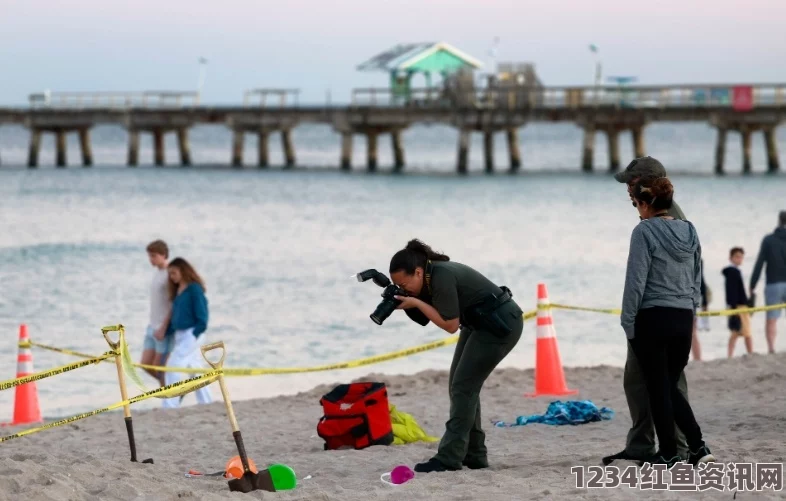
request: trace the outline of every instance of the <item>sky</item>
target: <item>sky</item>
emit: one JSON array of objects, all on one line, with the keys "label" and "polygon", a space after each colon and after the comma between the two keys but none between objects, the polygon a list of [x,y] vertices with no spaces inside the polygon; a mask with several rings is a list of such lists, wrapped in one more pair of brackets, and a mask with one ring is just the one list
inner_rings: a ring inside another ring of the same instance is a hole
[{"label": "sky", "polygon": [[301,89],[301,102],[324,103],[329,92],[332,102],[347,102],[352,88],[388,86],[387,74],[357,72],[356,65],[400,42],[446,41],[490,65],[489,49],[498,36],[497,62],[532,62],[545,85],[592,85],[595,63],[588,44],[598,45],[604,76],[635,76],[641,84],[688,83],[763,83],[786,82],[786,0],[662,0],[655,2],[596,0],[286,0],[282,1],[260,0],[0,0],[0,105],[25,105],[31,92],[86,91],[196,90],[201,56],[207,59],[203,103],[240,104],[244,90],[263,87]]}]

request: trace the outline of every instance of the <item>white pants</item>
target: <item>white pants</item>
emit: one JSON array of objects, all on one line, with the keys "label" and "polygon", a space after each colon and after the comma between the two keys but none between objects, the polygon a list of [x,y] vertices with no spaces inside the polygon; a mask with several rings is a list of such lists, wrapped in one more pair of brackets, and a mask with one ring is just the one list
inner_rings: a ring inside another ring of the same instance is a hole
[{"label": "white pants", "polygon": [[[167,361],[167,366],[174,367],[197,368],[205,368],[197,339],[193,334],[193,329],[177,330],[174,335],[174,346]],[[165,372],[165,383],[168,385],[199,375],[176,372]],[[199,404],[208,404],[212,402],[212,397],[208,387],[204,387],[195,391],[196,398]],[[180,406],[181,396],[165,399],[163,399],[163,408],[176,408]]]}]

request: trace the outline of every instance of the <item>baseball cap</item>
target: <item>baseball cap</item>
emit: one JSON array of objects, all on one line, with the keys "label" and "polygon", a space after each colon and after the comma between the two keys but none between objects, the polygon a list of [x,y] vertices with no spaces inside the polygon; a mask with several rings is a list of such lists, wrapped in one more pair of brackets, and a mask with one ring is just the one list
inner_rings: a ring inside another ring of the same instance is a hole
[{"label": "baseball cap", "polygon": [[660,161],[650,156],[635,159],[622,171],[617,173],[614,177],[618,182],[628,184],[634,179],[645,177],[666,177],[666,170]]}]

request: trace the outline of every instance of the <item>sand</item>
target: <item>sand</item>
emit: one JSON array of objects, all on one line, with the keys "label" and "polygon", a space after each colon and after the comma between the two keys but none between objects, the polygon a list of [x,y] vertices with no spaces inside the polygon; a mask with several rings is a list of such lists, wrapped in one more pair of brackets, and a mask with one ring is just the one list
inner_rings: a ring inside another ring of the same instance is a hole
[{"label": "sand", "polygon": [[[155,465],[130,464],[122,413],[110,413],[0,444],[0,500],[208,500],[231,499],[331,500],[418,500],[435,499],[478,500],[543,499],[570,496],[576,499],[614,499],[653,495],[624,487],[597,490],[575,489],[571,466],[600,464],[601,456],[621,450],[630,421],[622,389],[622,369],[605,366],[565,369],[569,385],[581,390],[579,397],[616,410],[613,420],[577,426],[556,427],[538,424],[512,428],[486,427],[491,466],[488,470],[421,475],[404,485],[392,486],[381,483],[378,476],[399,464],[413,464],[431,457],[437,445],[422,443],[360,450],[324,451],[322,440],[316,436],[316,424],[322,412],[318,399],[334,385],[327,385],[293,396],[235,402],[235,407],[248,452],[258,465],[280,462],[292,466],[300,479],[297,490],[277,493],[229,493],[225,480],[218,478],[187,479],[183,474],[192,468],[210,472],[221,470],[227,459],[236,453],[222,402],[206,406],[192,406],[170,411],[157,409],[133,414],[140,459],[154,457]],[[714,453],[724,462],[783,462],[786,451],[786,354],[689,364],[687,372],[693,409]],[[403,411],[412,413],[428,433],[440,437],[448,411],[447,372],[428,371],[410,376],[369,375],[362,379],[387,382],[392,403]],[[510,421],[519,415],[544,412],[550,398],[527,399],[521,395],[532,388],[532,370],[503,369],[492,375],[481,394],[485,420],[500,419]],[[662,491],[655,496],[664,499],[707,498],[732,499],[731,492],[679,493]],[[784,499],[784,491],[738,494],[738,499]]]}]

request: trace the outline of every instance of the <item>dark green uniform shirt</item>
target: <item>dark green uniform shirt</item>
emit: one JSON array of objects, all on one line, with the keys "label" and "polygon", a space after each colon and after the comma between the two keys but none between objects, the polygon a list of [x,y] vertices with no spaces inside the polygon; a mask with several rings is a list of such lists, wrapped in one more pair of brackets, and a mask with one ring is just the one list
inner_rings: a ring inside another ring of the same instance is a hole
[{"label": "dark green uniform shirt", "polygon": [[476,304],[492,294],[501,295],[502,291],[499,287],[471,267],[456,262],[446,261],[433,262],[431,274],[431,291],[430,298],[428,288],[424,286],[425,297],[420,297],[432,305],[445,320],[460,318],[463,311],[469,306]]}]

